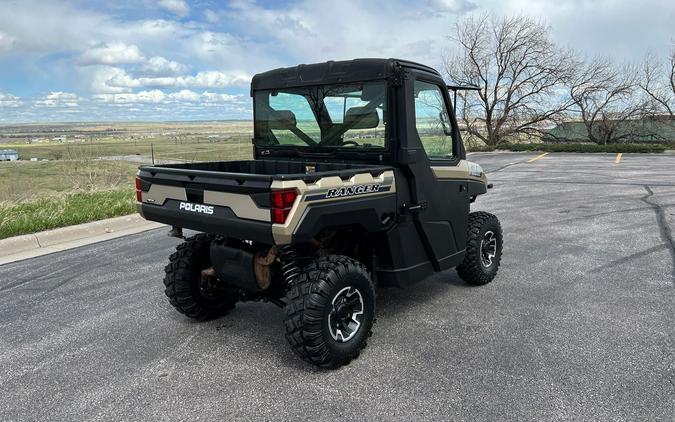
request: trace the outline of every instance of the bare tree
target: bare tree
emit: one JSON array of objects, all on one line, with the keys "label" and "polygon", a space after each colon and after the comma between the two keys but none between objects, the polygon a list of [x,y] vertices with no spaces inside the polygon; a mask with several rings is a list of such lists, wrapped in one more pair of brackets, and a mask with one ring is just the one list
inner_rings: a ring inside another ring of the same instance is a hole
[{"label": "bare tree", "polygon": [[635,119],[643,113],[646,107],[645,103],[638,100],[637,92],[638,86],[638,74],[636,68],[630,65],[616,66],[609,58],[597,57],[587,61],[577,60],[576,71],[568,81],[569,95],[574,104],[573,112],[577,113],[585,128],[588,140],[599,144],[618,143],[630,138],[644,135],[637,133],[641,126]]},{"label": "bare tree", "polygon": [[665,63],[653,55],[647,55],[642,62],[642,71],[639,86],[648,97],[651,108],[656,114],[664,113],[668,113],[671,119],[675,118],[675,46],[671,49],[669,61]]},{"label": "bare tree", "polygon": [[570,101],[557,95],[558,90],[571,71],[569,54],[563,51],[549,39],[549,27],[540,22],[524,16],[497,18],[484,14],[481,18],[468,18],[456,24],[456,34],[450,38],[460,47],[458,53],[445,60],[445,69],[448,77],[453,83],[481,86],[479,93],[460,94],[463,104],[458,117],[464,124],[469,133],[489,145],[496,145],[517,134],[538,132],[553,118],[570,106]]}]

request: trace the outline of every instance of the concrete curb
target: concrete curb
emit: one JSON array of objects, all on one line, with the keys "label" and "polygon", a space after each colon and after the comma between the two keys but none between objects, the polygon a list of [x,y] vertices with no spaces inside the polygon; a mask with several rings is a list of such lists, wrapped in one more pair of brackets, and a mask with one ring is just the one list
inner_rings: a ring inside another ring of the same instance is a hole
[{"label": "concrete curb", "polygon": [[145,220],[139,214],[134,214],[66,227],[4,239],[0,240],[0,265],[7,263],[81,246],[162,227],[166,225]]},{"label": "concrete curb", "polygon": [[0,258],[4,256],[29,250],[40,248],[40,245],[35,234],[27,234],[0,240]]}]

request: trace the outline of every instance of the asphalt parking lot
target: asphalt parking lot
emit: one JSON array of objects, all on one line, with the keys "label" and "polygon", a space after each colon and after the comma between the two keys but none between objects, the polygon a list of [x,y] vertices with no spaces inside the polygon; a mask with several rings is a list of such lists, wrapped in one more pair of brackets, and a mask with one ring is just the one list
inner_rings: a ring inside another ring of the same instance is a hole
[{"label": "asphalt parking lot", "polygon": [[360,358],[340,370],[318,371],[295,357],[284,339],[281,310],[270,304],[241,303],[228,317],[197,324],[177,314],[165,300],[161,280],[166,259],[178,241],[157,230],[2,266],[0,270],[0,420],[497,420],[671,420],[675,412],[674,302],[675,271],[675,155],[624,155],[618,165],[614,154],[551,154],[532,161],[538,154],[506,153],[470,154],[469,159],[483,165],[495,187],[473,206],[499,215],[505,232],[505,249],[499,276],[485,287],[466,287],[453,270],[437,275],[408,290],[379,290],[377,323],[369,345]]}]

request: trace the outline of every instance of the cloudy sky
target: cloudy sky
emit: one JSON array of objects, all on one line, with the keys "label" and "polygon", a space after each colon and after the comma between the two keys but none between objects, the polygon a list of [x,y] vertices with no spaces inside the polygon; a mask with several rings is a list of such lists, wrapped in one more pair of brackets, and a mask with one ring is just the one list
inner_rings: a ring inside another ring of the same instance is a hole
[{"label": "cloudy sky", "polygon": [[273,68],[311,62],[366,57],[396,57],[414,60],[440,68],[441,57],[453,47],[448,38],[456,21],[468,15],[488,12],[500,15],[524,14],[543,19],[551,26],[554,39],[562,45],[579,49],[589,55],[606,54],[617,60],[636,60],[648,51],[664,56],[675,41],[675,0],[661,0],[408,0],[326,1],[208,0],[64,1],[0,0],[0,122],[148,120],[185,120],[238,119],[250,117],[250,100],[247,86],[253,74]]}]

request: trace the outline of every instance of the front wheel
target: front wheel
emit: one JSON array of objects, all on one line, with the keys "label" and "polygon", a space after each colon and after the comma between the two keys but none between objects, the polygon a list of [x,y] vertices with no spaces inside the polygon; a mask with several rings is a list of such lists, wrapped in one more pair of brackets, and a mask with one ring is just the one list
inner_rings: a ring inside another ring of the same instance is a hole
[{"label": "front wheel", "polygon": [[460,277],[469,284],[476,285],[483,285],[492,281],[496,275],[500,264],[501,259],[503,242],[502,231],[499,221],[495,215],[483,211],[471,213],[469,217],[466,250],[466,254],[462,263],[456,269]]},{"label": "front wheel", "polygon": [[356,357],[365,346],[375,319],[375,288],[367,269],[360,262],[344,256],[330,256],[320,259],[310,265],[298,276],[294,285],[287,295],[286,316],[285,320],[286,336],[293,350],[306,361],[320,367],[333,368],[346,364]]}]

